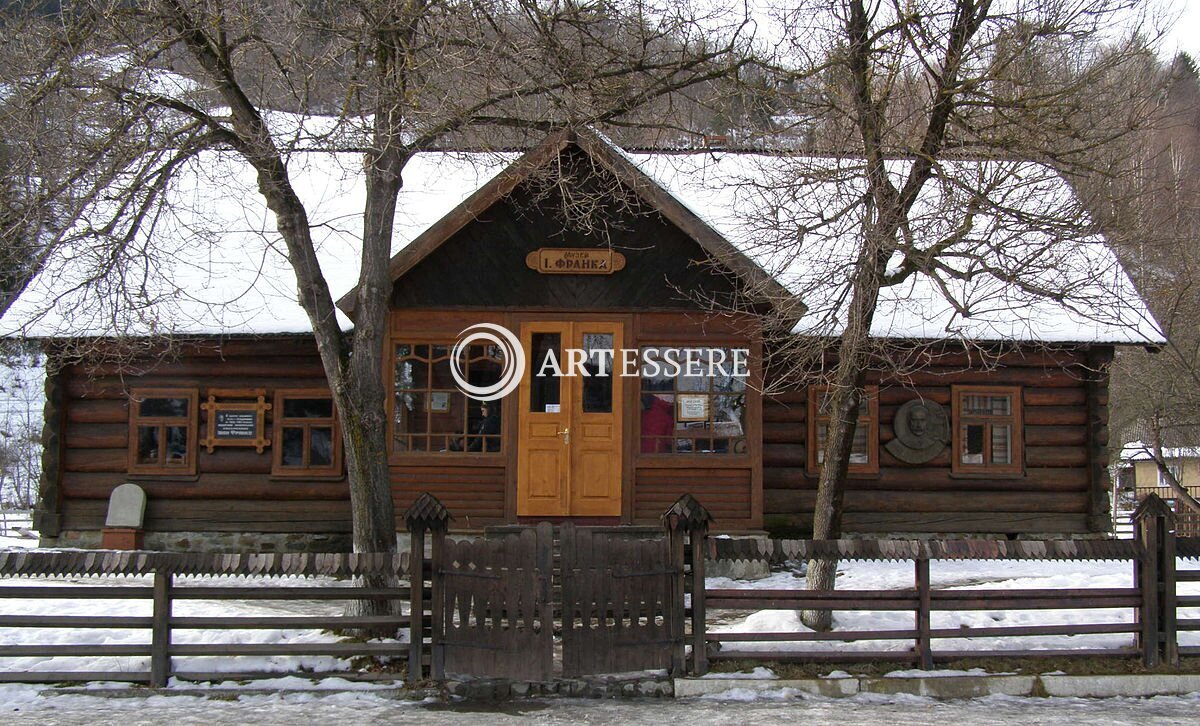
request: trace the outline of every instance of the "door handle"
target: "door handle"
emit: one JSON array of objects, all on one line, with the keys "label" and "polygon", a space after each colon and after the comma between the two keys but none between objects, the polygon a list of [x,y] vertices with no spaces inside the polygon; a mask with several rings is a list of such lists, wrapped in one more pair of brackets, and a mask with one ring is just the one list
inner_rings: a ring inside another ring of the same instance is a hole
[{"label": "door handle", "polygon": [[563,444],[569,444],[570,434],[569,427],[561,431],[557,432],[558,435],[563,437]]}]

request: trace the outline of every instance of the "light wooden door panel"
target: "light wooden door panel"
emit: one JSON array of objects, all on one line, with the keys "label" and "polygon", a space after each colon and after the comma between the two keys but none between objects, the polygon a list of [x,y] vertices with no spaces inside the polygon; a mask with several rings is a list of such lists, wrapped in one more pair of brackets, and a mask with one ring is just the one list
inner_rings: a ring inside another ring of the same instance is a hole
[{"label": "light wooden door panel", "polygon": [[[571,513],[576,516],[619,516],[621,512],[622,442],[622,380],[613,369],[612,361],[588,356],[595,369],[605,365],[609,370],[596,372],[609,374],[592,378],[576,377],[572,379],[573,426],[570,499]],[[623,326],[619,323],[600,322],[596,323],[575,323],[572,333],[573,344],[586,350],[590,347],[619,351],[623,346]]]},{"label": "light wooden door panel", "polygon": [[523,516],[620,516],[622,498],[622,380],[613,374],[611,357],[588,355],[587,369],[593,376],[566,375],[555,384],[537,378],[547,348],[553,347],[564,372],[569,372],[566,349],[611,349],[618,352],[623,345],[623,326],[617,322],[523,322],[519,336],[528,354],[529,368],[520,388],[519,405],[517,514]]},{"label": "light wooden door panel", "polygon": [[[526,351],[529,366],[519,388],[518,481],[517,516],[567,516],[569,512],[569,477],[570,461],[568,444],[570,419],[570,410],[563,399],[569,397],[568,379],[539,382],[536,376],[546,348],[554,348],[559,359],[569,339],[569,323],[526,323],[521,325],[520,338]],[[537,383],[557,385],[538,387]]]}]

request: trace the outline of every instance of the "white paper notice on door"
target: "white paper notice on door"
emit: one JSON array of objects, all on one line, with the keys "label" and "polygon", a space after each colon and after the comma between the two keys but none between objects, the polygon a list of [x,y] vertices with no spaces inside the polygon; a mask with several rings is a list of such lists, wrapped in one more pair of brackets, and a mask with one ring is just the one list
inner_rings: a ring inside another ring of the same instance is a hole
[{"label": "white paper notice on door", "polygon": [[545,413],[560,413],[561,405],[556,403],[555,404],[551,404],[547,403],[549,404],[545,404]]}]

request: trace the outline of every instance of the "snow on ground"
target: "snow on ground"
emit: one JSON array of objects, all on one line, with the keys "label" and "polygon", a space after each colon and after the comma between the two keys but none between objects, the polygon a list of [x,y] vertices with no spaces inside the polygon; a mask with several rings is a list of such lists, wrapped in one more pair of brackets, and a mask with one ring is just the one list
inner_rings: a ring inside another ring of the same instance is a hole
[{"label": "snow on ground", "polygon": [[[229,601],[175,600],[171,614],[182,617],[337,616],[343,611],[342,601]],[[349,670],[350,661],[329,656],[173,656],[173,668],[182,671],[230,672],[311,670],[316,671]],[[5,615],[107,616],[150,617],[153,606],[148,598],[119,600],[9,598],[0,602]],[[149,629],[109,628],[0,628],[0,645],[35,644],[137,645],[150,643]],[[173,644],[208,644],[225,643],[256,644],[340,642],[341,637],[325,631],[309,629],[175,629],[172,634]],[[4,658],[3,669],[17,671],[148,672],[149,656],[105,656],[45,657]],[[175,586],[205,586],[338,587],[351,583],[327,578],[288,578],[178,577]],[[110,578],[29,578],[4,582],[34,588],[66,585],[144,587],[152,585],[150,578],[118,577]]]},{"label": "snow on ground", "polygon": [[39,542],[36,532],[32,528],[31,514],[27,511],[17,510],[5,510],[0,513],[0,550],[7,549],[19,549],[36,548]]},{"label": "snow on ground", "polygon": [[483,724],[620,724],[624,726],[673,723],[700,723],[713,726],[777,725],[785,723],[835,723],[841,726],[874,726],[883,722],[895,726],[950,723],[960,726],[980,726],[1000,723],[1075,726],[1086,723],[1102,723],[1108,726],[1143,726],[1194,722],[1200,700],[1197,696],[1091,700],[1084,699],[991,697],[964,701],[938,701],[924,697],[876,695],[829,699],[779,691],[744,695],[741,701],[709,699],[609,700],[550,699],[491,703],[402,702],[375,694],[346,693],[317,698],[310,694],[244,695],[235,701],[183,696],[156,696],[134,700],[80,696],[38,697],[36,689],[0,687],[0,704],[12,704],[5,715],[5,726],[56,724],[136,726],[165,723],[210,726],[253,723],[257,726],[291,726],[296,723]]},{"label": "snow on ground", "polygon": [[[933,561],[930,568],[933,587],[941,589],[968,589],[1125,588],[1134,586],[1132,563],[1120,561]],[[1064,624],[1133,623],[1134,609],[1119,609],[993,610],[932,613],[932,628],[968,628]],[[934,640],[934,650],[1073,649],[1132,647],[1132,633],[1054,636],[943,638]],[[869,590],[912,588],[914,580],[913,562],[875,562],[855,561],[840,563],[837,582],[838,589]],[[763,610],[740,616],[727,610],[710,614],[725,621],[709,628],[709,632],[785,632],[808,631],[794,610]],[[838,642],[738,642],[729,646],[741,651],[795,650],[800,651],[877,650],[898,651],[912,648],[911,639]],[[914,628],[914,614],[909,611],[837,611],[834,616],[835,631],[901,630]],[[725,578],[709,578],[708,588],[792,589],[804,587],[804,578],[794,571],[782,571],[757,581],[738,581]],[[1179,639],[1181,645],[1200,645],[1200,632],[1180,632]],[[1180,593],[1200,595],[1200,583],[1180,584]],[[1180,609],[1179,618],[1200,618],[1200,608]],[[1200,562],[1178,560],[1178,569],[1199,569]]]},{"label": "snow on ground", "polygon": [[[1129,587],[1132,583],[1132,567],[1128,562],[1022,562],[934,561],[930,570],[935,587],[957,589],[1092,588]],[[933,627],[944,628],[1064,623],[1131,622],[1134,614],[1129,609],[1104,611],[1066,610],[935,613]],[[317,615],[340,613],[341,603],[319,602],[206,601],[176,600],[174,614],[184,616]],[[25,599],[0,600],[0,612],[11,614],[149,616],[149,600]],[[294,657],[223,657],[174,659],[176,669],[227,672],[254,670],[291,671],[303,668],[325,671],[349,668],[347,661],[323,656]],[[0,628],[0,644],[136,644],[149,642],[146,629],[28,629]],[[1109,635],[942,639],[934,644],[939,649],[1072,648],[1117,647],[1131,645],[1131,635]],[[288,643],[337,642],[338,636],[322,631],[277,629],[232,631],[177,630],[173,637],[177,643]],[[842,562],[837,585],[844,589],[911,588],[912,562]],[[3,659],[5,670],[145,671],[148,659],[135,657],[26,658]],[[172,681],[172,688],[223,687],[357,691],[344,697],[385,701],[377,691],[390,686],[329,680],[316,684],[301,678],[283,677],[272,680],[205,685]],[[712,632],[804,630],[793,611],[760,611],[746,615],[722,611],[711,613]],[[834,622],[837,630],[912,628],[913,616],[910,612],[881,613],[837,612]],[[0,686],[0,709],[17,710],[57,708],[77,697],[42,698],[37,695],[45,686]],[[267,578],[178,578],[178,585],[335,586],[348,583],[329,579]],[[802,589],[804,580],[788,570],[754,582],[711,578],[709,588]],[[833,650],[908,649],[912,641],[893,641],[834,643],[766,643],[756,647]],[[147,578],[48,578],[4,581],[33,587],[83,585],[148,586]],[[1182,644],[1200,644],[1200,633],[1180,633]],[[93,683],[87,687],[98,690],[112,689],[117,684]],[[1200,617],[1199,608],[1181,612],[1181,617]],[[1180,560],[1180,569],[1196,569],[1198,563]],[[1200,594],[1200,585],[1185,585],[1185,592]],[[769,668],[757,669],[758,677],[773,677]],[[797,694],[777,693],[772,698],[789,699]],[[755,643],[738,643],[737,648],[754,649]]]}]

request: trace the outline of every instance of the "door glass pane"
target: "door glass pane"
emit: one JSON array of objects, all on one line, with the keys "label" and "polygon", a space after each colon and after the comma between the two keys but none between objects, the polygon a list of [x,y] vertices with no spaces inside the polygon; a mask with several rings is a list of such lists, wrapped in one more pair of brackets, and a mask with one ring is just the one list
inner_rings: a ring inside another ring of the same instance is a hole
[{"label": "door glass pane", "polygon": [[606,333],[584,333],[583,338],[583,349],[586,353],[584,367],[588,375],[582,379],[583,383],[582,404],[584,413],[611,413],[612,409],[613,379],[612,375],[613,335]]},{"label": "door glass pane", "polygon": [[[552,355],[559,371],[563,365],[560,333],[554,332],[533,333],[531,337],[532,356],[529,364],[530,404],[530,413],[559,412],[561,403],[560,394],[560,379],[553,373],[556,367],[553,363],[546,365],[548,356]],[[544,367],[545,375],[539,375]]]}]

